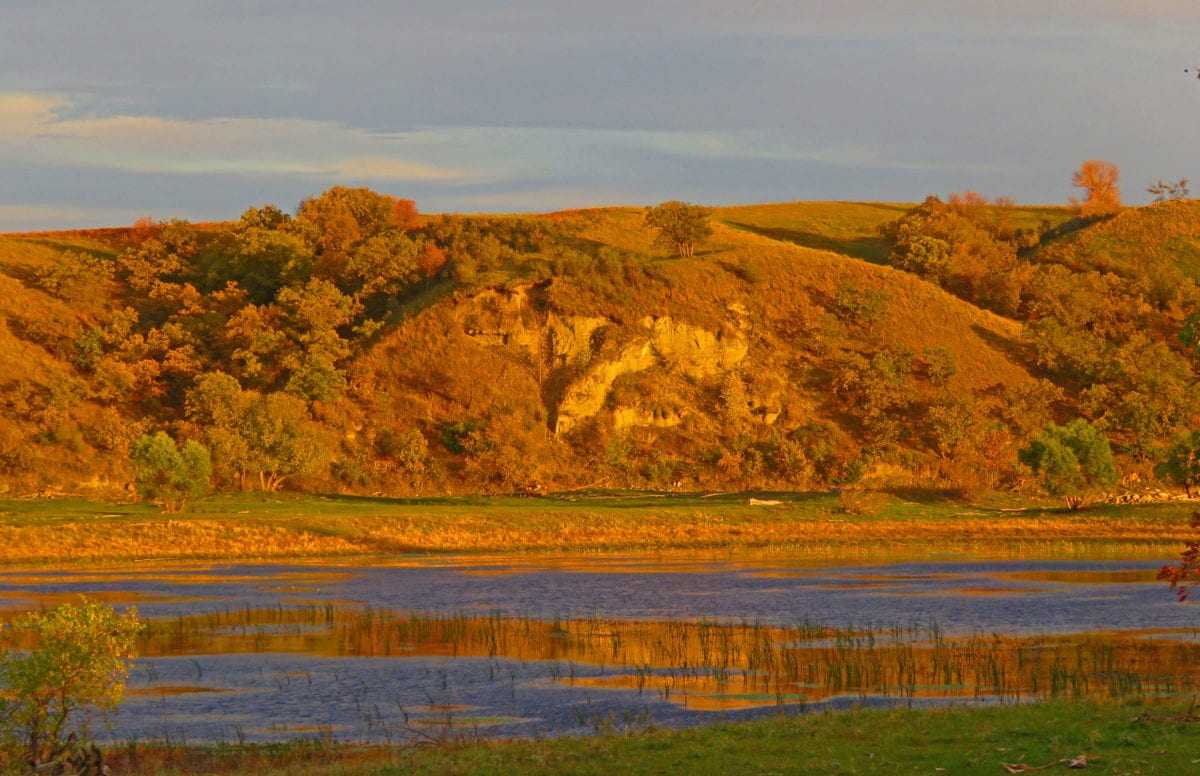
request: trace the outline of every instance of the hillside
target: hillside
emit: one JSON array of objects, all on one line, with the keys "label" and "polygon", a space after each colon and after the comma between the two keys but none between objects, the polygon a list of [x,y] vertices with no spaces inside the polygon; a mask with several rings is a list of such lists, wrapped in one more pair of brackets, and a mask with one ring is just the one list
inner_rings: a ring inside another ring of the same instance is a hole
[{"label": "hillside", "polygon": [[[1196,423],[1194,367],[1177,338],[1191,299],[1185,282],[1167,304],[1154,304],[1144,270],[1108,279],[1091,265],[1063,263],[1064,245],[1104,246],[1106,267],[1146,265],[1146,254],[1179,256],[1183,273],[1198,239],[1183,227],[1155,243],[1128,238],[1187,220],[1184,202],[1144,208],[1058,236],[1071,214],[1065,208],[965,208],[959,204],[793,203],[717,209],[712,234],[692,258],[681,259],[656,246],[639,208],[615,208],[526,216],[418,216],[411,203],[360,190],[334,189],[289,216],[269,206],[249,210],[238,223],[198,228],[179,222],[112,232],[0,237],[0,404],[0,492],[120,495],[130,486],[129,446],[139,435],[160,430],[210,450],[216,487],[363,493],[506,492],[593,486],[668,489],[822,488],[842,483],[983,489],[1022,483],[1014,451],[1045,423],[1085,415],[1104,425],[1130,469],[1148,474],[1154,448]],[[1120,413],[1153,389],[1180,398],[1141,427]],[[1147,387],[1126,369],[1100,373],[1071,345],[1080,341],[1096,358],[1135,361],[1133,371],[1167,375],[1167,382]],[[947,270],[918,262],[908,248],[917,235],[944,245]]]}]

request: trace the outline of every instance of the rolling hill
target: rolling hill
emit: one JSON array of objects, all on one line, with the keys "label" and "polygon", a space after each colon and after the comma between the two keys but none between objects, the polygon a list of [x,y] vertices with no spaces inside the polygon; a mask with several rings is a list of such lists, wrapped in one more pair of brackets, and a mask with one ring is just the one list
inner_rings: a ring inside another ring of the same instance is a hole
[{"label": "rolling hill", "polygon": [[[1011,208],[1015,229],[1044,232],[1044,244],[1024,249],[1011,270],[1020,303],[1008,317],[981,308],[958,285],[891,266],[894,241],[879,228],[913,212],[912,206],[881,203],[789,203],[716,209],[712,236],[687,260],[658,250],[638,208],[612,208],[529,216],[425,217],[399,226],[370,191],[340,190],[321,206],[352,214],[339,221],[315,209],[294,218],[270,208],[250,210],[240,223],[197,229],[173,222],[139,235],[129,230],[0,237],[0,492],[122,495],[129,487],[128,445],[140,434],[159,430],[209,446],[219,488],[251,487],[273,474],[284,487],[323,492],[504,492],[587,487],[704,489],[825,487],[839,483],[979,489],[1021,483],[1014,450],[1044,423],[1086,415],[1107,426],[1115,444],[1129,443],[1128,469],[1148,473],[1149,460],[1128,442],[1139,432],[1095,408],[1096,385],[1111,390],[1116,378],[1082,379],[1064,359],[1046,356],[1044,267],[1069,267],[1066,283],[1089,289],[1107,271],[1127,284],[1134,325],[1173,359],[1185,358],[1174,337],[1192,299],[1183,292],[1157,314],[1144,287],[1170,263],[1190,283],[1200,249],[1196,202],[1141,207],[1061,235],[1072,214],[1065,208]],[[1154,429],[1158,441],[1196,422],[1195,408]],[[1066,329],[1109,344],[1093,316]],[[1194,363],[1182,385],[1195,390]]]}]

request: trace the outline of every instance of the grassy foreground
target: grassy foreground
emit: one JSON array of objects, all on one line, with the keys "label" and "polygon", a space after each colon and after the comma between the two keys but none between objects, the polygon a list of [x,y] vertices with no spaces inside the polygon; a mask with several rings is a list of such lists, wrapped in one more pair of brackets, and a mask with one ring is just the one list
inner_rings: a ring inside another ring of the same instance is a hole
[{"label": "grassy foreground", "polygon": [[243,494],[214,496],[194,502],[181,514],[161,514],[156,507],[75,500],[0,500],[0,564],[54,566],[153,560],[278,559],[408,553],[556,552],[772,548],[823,557],[869,559],[949,553],[1005,557],[1111,557],[1174,558],[1181,549],[1193,504],[1102,505],[1072,513],[1050,505],[966,505],[938,498],[917,500],[879,493],[848,497],[831,494],[757,494],[757,504],[749,494],[689,495],[641,494],[564,494],[542,497],[400,499]]},{"label": "grassy foreground", "polygon": [[1200,762],[1199,719],[1188,704],[1093,703],[1073,702],[978,708],[862,710],[770,718],[763,721],[681,730],[610,734],[581,739],[457,743],[401,749],[343,747],[312,741],[269,747],[194,749],[140,749],[132,745],[117,749],[108,758],[115,772],[135,774],[288,774],[294,776],[356,776],[370,774],[598,774],[744,774],[1005,773],[1051,765],[1050,772],[1066,771],[1067,763],[1083,755],[1088,772],[1100,774],[1178,774]]}]

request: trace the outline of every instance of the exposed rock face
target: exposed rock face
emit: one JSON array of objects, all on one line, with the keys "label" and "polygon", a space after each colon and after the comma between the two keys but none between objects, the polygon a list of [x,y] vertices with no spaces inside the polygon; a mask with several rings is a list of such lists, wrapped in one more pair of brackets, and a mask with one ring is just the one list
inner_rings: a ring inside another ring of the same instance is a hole
[{"label": "exposed rock face", "polygon": [[612,323],[605,317],[562,317],[550,312],[547,317],[547,326],[549,330],[549,342],[554,366],[564,366],[576,359],[582,354],[590,353],[591,336],[599,329]]},{"label": "exposed rock face", "polygon": [[622,375],[647,369],[659,362],[648,341],[629,346],[622,350],[616,359],[597,363],[583,376],[568,387],[558,407],[554,432],[558,435],[567,432],[581,420],[597,414],[602,408],[615,380]]},{"label": "exposed rock face", "polygon": [[[745,358],[750,346],[739,330],[735,335],[716,334],[704,329],[663,317],[644,319],[641,323],[646,333],[638,341],[624,349],[615,360],[598,363],[567,389],[558,408],[555,433],[563,434],[583,419],[594,415],[601,410],[615,380],[622,375],[643,370],[659,364],[665,364],[694,379],[710,378],[732,370]],[[653,408],[621,407],[614,412],[614,423],[617,428],[636,425],[675,426],[682,422],[683,413],[675,408]]]},{"label": "exposed rock face", "polygon": [[[584,374],[566,386],[552,414],[555,434],[562,434],[603,409],[615,381],[621,376],[662,365],[694,380],[708,380],[734,370],[746,356],[750,346],[745,335],[745,309],[730,307],[732,326],[719,333],[664,317],[643,318],[634,341],[619,351],[615,358],[589,363]],[[591,345],[595,332],[614,323],[605,317],[581,316],[561,316],[553,312],[539,314],[531,303],[529,287],[484,290],[461,305],[456,314],[466,334],[488,347],[508,347],[525,351],[537,362],[549,356],[548,368],[557,369],[575,363],[586,363],[592,358]],[[679,426],[687,410],[678,406],[636,407],[620,407],[613,412],[614,426]],[[770,423],[779,412],[776,408],[756,408]]]},{"label": "exposed rock face", "polygon": [[733,370],[745,357],[750,346],[740,331],[734,335],[715,334],[704,329],[674,321],[669,317],[643,319],[642,325],[650,331],[650,341],[655,351],[663,361],[672,364],[687,376],[697,379],[712,377]]}]

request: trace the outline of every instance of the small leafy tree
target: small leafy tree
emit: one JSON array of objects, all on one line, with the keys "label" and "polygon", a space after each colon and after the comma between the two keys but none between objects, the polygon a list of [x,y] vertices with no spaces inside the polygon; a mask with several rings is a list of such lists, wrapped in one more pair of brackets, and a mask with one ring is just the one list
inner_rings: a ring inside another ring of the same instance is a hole
[{"label": "small leafy tree", "polygon": [[1163,460],[1155,469],[1156,475],[1170,480],[1184,488],[1190,499],[1193,489],[1200,486],[1200,431],[1194,431],[1177,439],[1167,452]]},{"label": "small leafy tree", "polygon": [[1049,423],[1018,455],[1020,461],[1042,476],[1045,488],[1050,493],[1064,498],[1069,509],[1076,510],[1089,502],[1094,488],[1117,483],[1118,477],[1109,443],[1102,432],[1080,417],[1063,427]]},{"label": "small leafy tree", "polygon": [[159,503],[166,512],[181,511],[189,497],[201,495],[209,489],[212,469],[209,451],[198,442],[189,441],[181,448],[163,431],[150,435],[144,435],[135,440],[130,449],[130,457],[134,471],[135,483],[139,497]]},{"label": "small leafy tree", "polygon": [[24,758],[36,765],[60,757],[71,734],[84,741],[88,739],[87,712],[94,710],[103,715],[115,711],[123,694],[129,662],[135,655],[135,638],[142,627],[135,608],[120,616],[111,607],[81,596],[77,604],[63,604],[51,610],[22,615],[4,629],[10,649],[0,656],[0,734],[9,749],[20,749]]},{"label": "small leafy tree", "polygon": [[654,242],[656,246],[675,250],[681,258],[694,256],[696,245],[712,235],[712,229],[709,223],[712,211],[702,206],[679,201],[668,201],[646,210],[644,221],[645,225],[658,230],[658,234]]}]

